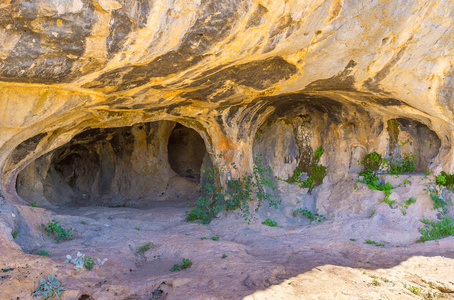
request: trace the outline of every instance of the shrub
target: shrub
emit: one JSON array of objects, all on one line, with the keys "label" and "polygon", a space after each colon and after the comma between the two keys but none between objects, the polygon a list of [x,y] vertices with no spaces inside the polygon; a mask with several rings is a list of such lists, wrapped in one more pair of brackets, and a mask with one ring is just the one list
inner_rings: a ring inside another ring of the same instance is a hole
[{"label": "shrub", "polygon": [[145,253],[146,252],[152,248],[152,244],[153,243],[149,242],[145,244],[141,246],[140,246],[136,249],[136,253],[141,254]]},{"label": "shrub", "polygon": [[447,205],[451,203],[451,199],[444,199],[442,193],[442,191],[437,187],[439,186],[425,186],[427,187],[423,190],[428,190],[429,192],[430,198],[432,199],[433,203],[433,209],[435,210],[439,208],[441,208],[444,210],[446,210]]},{"label": "shrub", "polygon": [[73,229],[71,228],[66,230],[59,225],[58,226],[58,221],[59,220],[55,219],[53,220],[48,222],[47,226],[43,224],[42,224],[36,229],[43,229],[47,234],[47,236],[53,235],[57,235],[56,236],[54,240],[58,243],[62,240],[69,240],[73,238],[73,233],[72,235]]},{"label": "shrub", "polygon": [[50,256],[49,252],[44,249],[39,249],[38,254],[38,255],[43,256]]},{"label": "shrub", "polygon": [[59,296],[63,294],[65,288],[61,286],[61,282],[57,279],[51,275],[50,276],[49,274],[47,282],[45,279],[41,279],[40,284],[37,289],[34,293],[33,295],[38,296],[36,295],[41,295],[41,298],[45,300],[51,300],[55,296],[56,300],[61,298]]},{"label": "shrub", "polygon": [[300,209],[302,208],[298,209],[293,212],[293,216],[298,216],[300,213],[307,217],[312,222],[320,222],[324,220],[326,220],[326,218],[323,214],[319,214],[315,211],[310,211],[306,209]]},{"label": "shrub", "polygon": [[263,224],[271,227],[275,227],[277,226],[277,222],[272,220],[268,218],[266,220],[261,223]]},{"label": "shrub", "polygon": [[[220,172],[218,171],[210,170],[208,174],[208,181],[204,186],[205,195],[198,199],[195,206],[192,210],[187,212],[188,214],[187,221],[201,220],[203,224],[208,224],[220,212],[227,210],[235,210],[239,208],[242,210],[244,219],[249,223],[250,219],[249,202],[253,201],[253,195],[260,201],[268,201],[269,206],[277,209],[281,202],[280,197],[268,192],[268,188],[272,191],[277,189],[272,178],[272,171],[270,167],[264,167],[260,158],[255,158],[254,162],[253,173],[244,175],[237,179],[232,179],[227,182],[227,191],[219,184]],[[236,163],[232,163],[232,168],[237,169]]]},{"label": "shrub", "polygon": [[421,242],[440,239],[444,237],[450,236],[454,236],[454,220],[448,216],[445,215],[440,221],[432,221],[424,218],[420,221],[426,225],[420,229],[421,236],[418,241]]},{"label": "shrub", "polygon": [[436,178],[436,184],[440,186],[444,186],[448,188],[451,192],[452,191],[454,190],[454,174],[450,174],[446,172],[442,171]]},{"label": "shrub", "polygon": [[365,155],[362,161],[361,162],[362,165],[365,173],[371,171],[373,172],[379,170],[382,164],[382,156],[375,152],[371,152],[371,153]]},{"label": "shrub", "polygon": [[310,163],[307,174],[309,176],[304,180],[302,180],[298,177],[303,173],[297,169],[294,172],[293,176],[284,181],[291,183],[295,182],[299,184],[297,185],[302,188],[308,188],[309,195],[315,187],[322,184],[324,177],[327,175],[326,166],[320,165],[319,161],[324,152],[323,147],[318,147],[314,154],[311,154]]},{"label": "shrub", "polygon": [[171,268],[171,271],[178,271],[189,268],[191,267],[193,263],[188,259],[183,258],[182,263],[180,265],[176,264]]},{"label": "shrub", "polygon": [[384,183],[386,184],[381,183],[377,175],[375,175],[373,171],[365,171],[360,174],[364,177],[364,179],[359,181],[359,182],[364,183],[368,186],[369,189],[375,190],[384,191],[385,196],[384,198],[379,201],[387,203],[391,208],[394,202],[389,199],[390,194],[391,196],[391,190],[395,188],[396,187],[392,186],[389,182]]},{"label": "shrub", "polygon": [[394,175],[398,175],[400,174],[414,172],[415,168],[416,160],[416,153],[414,154],[406,154],[403,156],[400,155],[396,158],[390,158],[384,162],[386,163],[384,164],[388,165],[388,173]]}]

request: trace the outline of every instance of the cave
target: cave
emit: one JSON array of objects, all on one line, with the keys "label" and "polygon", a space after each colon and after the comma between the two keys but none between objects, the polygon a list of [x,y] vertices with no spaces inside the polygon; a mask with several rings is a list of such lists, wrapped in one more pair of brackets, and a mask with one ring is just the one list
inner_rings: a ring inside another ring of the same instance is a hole
[{"label": "cave", "polygon": [[207,154],[204,142],[201,136],[194,130],[186,127],[180,124],[177,124],[170,135],[168,145],[168,152],[169,162],[172,169],[173,170],[182,177],[194,182],[200,182],[201,168],[204,158]]},{"label": "cave", "polygon": [[204,141],[196,131],[171,121],[157,121],[159,122],[141,123],[126,127],[88,129],[76,135],[66,144],[34,160],[18,174],[16,188],[18,195],[29,203],[35,203],[39,206],[79,206],[144,207],[155,201],[170,201],[183,199],[187,202],[195,199],[200,191],[201,171],[203,164],[210,165]]}]

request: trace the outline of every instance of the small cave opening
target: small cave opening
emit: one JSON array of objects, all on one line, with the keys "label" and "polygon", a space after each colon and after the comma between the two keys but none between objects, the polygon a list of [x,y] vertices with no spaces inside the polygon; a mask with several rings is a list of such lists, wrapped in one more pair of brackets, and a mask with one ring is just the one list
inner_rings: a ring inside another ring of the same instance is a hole
[{"label": "small cave opening", "polygon": [[201,136],[194,130],[177,123],[169,138],[168,147],[168,155],[171,168],[182,177],[199,184],[201,175],[201,171],[204,159],[207,154],[204,142]]},{"label": "small cave opening", "polygon": [[147,123],[141,123],[126,127],[89,129],[73,137],[70,142],[38,158],[25,167],[17,176],[16,189],[19,196],[30,204],[34,202],[39,206],[75,207],[90,206],[131,207],[147,207],[153,202],[167,202],[171,201],[192,202],[199,198],[202,170],[212,165],[202,137],[194,130],[172,121],[159,121]]}]

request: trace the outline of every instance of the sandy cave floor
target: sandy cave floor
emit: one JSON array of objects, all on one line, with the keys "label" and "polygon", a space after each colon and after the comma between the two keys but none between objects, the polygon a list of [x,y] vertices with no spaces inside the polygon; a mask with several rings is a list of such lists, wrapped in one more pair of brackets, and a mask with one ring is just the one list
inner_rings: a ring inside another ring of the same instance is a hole
[{"label": "sandy cave floor", "polygon": [[[8,271],[0,280],[0,299],[31,299],[31,294],[36,288],[40,279],[53,272],[66,288],[63,299],[154,299],[153,295],[163,299],[436,299],[454,299],[454,237],[429,242],[379,247],[364,243],[368,236],[362,236],[360,228],[374,227],[374,219],[381,216],[330,219],[321,223],[296,226],[268,227],[255,220],[249,225],[236,213],[224,215],[207,225],[185,222],[187,203],[160,204],[146,209],[95,207],[68,209],[52,212],[40,208],[22,207],[23,214],[29,214],[28,218],[32,232],[37,235],[37,244],[32,253],[44,248],[52,254],[49,258],[19,253],[5,253],[0,261]],[[34,228],[52,218],[58,218],[64,228],[74,227],[75,231],[73,240],[57,243]],[[75,256],[78,251],[95,258],[109,258],[103,267],[96,266],[92,271],[73,269],[73,265],[63,263],[67,254]],[[173,265],[181,262],[183,257],[189,259],[194,263],[190,269],[176,272],[169,271]],[[141,255],[136,252],[137,248],[149,242],[153,243],[151,249]],[[200,239],[218,235],[219,241]]]}]

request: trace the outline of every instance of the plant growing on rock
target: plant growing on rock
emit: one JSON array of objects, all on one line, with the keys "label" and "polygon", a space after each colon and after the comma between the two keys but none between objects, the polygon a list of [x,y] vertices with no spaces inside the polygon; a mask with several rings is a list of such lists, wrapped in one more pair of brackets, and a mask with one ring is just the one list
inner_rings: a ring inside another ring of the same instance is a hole
[{"label": "plant growing on rock", "polygon": [[363,167],[365,172],[370,171],[374,172],[379,170],[382,165],[383,160],[382,159],[381,155],[377,153],[375,151],[368,154],[366,154],[361,162],[361,164]]},{"label": "plant growing on rock", "polygon": [[277,226],[277,222],[272,220],[268,218],[266,220],[261,223],[263,224],[271,227],[275,227]]},{"label": "plant growing on rock", "polygon": [[38,253],[37,254],[41,256],[50,256],[49,252],[44,249],[39,249]]},{"label": "plant growing on rock", "polygon": [[378,247],[383,247],[386,245],[383,243],[379,243],[375,241],[368,239],[366,240],[366,244],[369,244],[374,245]]},{"label": "plant growing on rock", "polygon": [[421,222],[426,225],[420,229],[421,236],[418,240],[418,242],[423,242],[427,241],[440,239],[444,237],[450,236],[454,236],[454,219],[446,215],[439,221],[434,221],[425,219],[425,218],[421,219]]},{"label": "plant growing on rock", "polygon": [[293,216],[298,216],[298,214],[301,214],[305,216],[312,222],[320,222],[327,219],[326,218],[323,214],[320,214],[313,210],[314,211],[310,211],[306,209],[299,208],[293,212]]},{"label": "plant growing on rock", "polygon": [[428,190],[429,192],[430,197],[433,203],[433,209],[435,210],[441,207],[444,211],[447,210],[447,206],[451,203],[451,199],[444,199],[441,189],[437,186],[430,186],[428,184],[424,190]]},{"label": "plant growing on rock", "polygon": [[98,265],[102,266],[109,259],[105,258],[104,260],[99,259],[95,260],[89,256],[85,256],[85,254],[78,252],[76,257],[72,259],[71,255],[66,255],[66,258],[65,263],[71,263],[75,265],[74,269],[79,270],[83,268],[84,267],[88,270],[92,270],[95,264]]},{"label": "plant growing on rock", "polygon": [[[237,179],[232,179],[227,182],[227,190],[225,190],[220,183],[220,172],[212,170],[208,171],[208,182],[204,185],[205,195],[198,199],[195,206],[192,210],[187,212],[188,214],[187,221],[201,220],[203,224],[208,224],[220,212],[227,210],[235,210],[239,208],[242,210],[244,219],[250,223],[250,217],[249,204],[254,197],[260,201],[267,201],[270,207],[278,208],[281,202],[280,197],[267,191],[273,191],[277,189],[272,178],[272,171],[270,167],[264,167],[260,158],[255,158],[254,162],[253,173],[244,175]],[[235,169],[237,169],[236,163],[231,163],[231,166]]]},{"label": "plant growing on rock", "polygon": [[189,268],[191,267],[193,263],[188,259],[183,258],[182,263],[178,265],[179,264],[175,264],[171,269],[172,273],[174,271],[178,271]]},{"label": "plant growing on rock", "polygon": [[45,300],[50,300],[54,298],[59,300],[60,298],[59,296],[63,294],[65,288],[61,286],[61,282],[53,276],[49,274],[47,282],[45,279],[41,279],[40,284],[37,289],[32,295],[37,296],[41,295],[41,298]]},{"label": "plant growing on rock", "polygon": [[400,155],[396,158],[392,158],[392,157],[386,160],[385,159],[383,164],[388,166],[388,173],[393,175],[397,175],[405,173],[409,173],[414,172],[416,163],[416,153],[414,154],[405,154],[402,156]]},{"label": "plant growing on rock", "polygon": [[441,171],[439,175],[437,175],[436,180],[436,184],[439,186],[443,186],[447,188],[452,192],[454,191],[454,174],[451,174],[444,171]]},{"label": "plant growing on rock", "polygon": [[310,163],[307,174],[309,176],[304,180],[299,178],[302,173],[301,171],[297,170],[294,171],[294,175],[290,178],[284,181],[291,183],[296,182],[300,188],[308,188],[309,195],[315,187],[322,184],[324,177],[327,175],[326,166],[320,165],[319,163],[320,159],[324,152],[324,148],[320,147],[315,151],[315,153],[311,155]]},{"label": "plant growing on rock", "polygon": [[136,249],[136,253],[141,254],[142,254],[151,249],[152,247],[152,243],[150,242],[146,243],[144,245],[140,246]]},{"label": "plant growing on rock", "polygon": [[49,220],[47,225],[41,224],[37,229],[37,230],[42,229],[47,233],[47,236],[53,235],[57,235],[56,236],[54,240],[58,243],[62,240],[69,240],[73,238],[73,233],[72,235],[73,230],[72,228],[68,229],[65,229],[58,225],[58,221],[59,220],[55,219],[51,221],[50,222]]},{"label": "plant growing on rock", "polygon": [[397,188],[389,183],[388,182],[382,183],[378,177],[375,173],[380,167],[382,163],[379,163],[379,159],[381,159],[381,156],[375,152],[369,153],[371,154],[366,154],[364,158],[361,162],[363,166],[363,171],[359,174],[364,178],[358,181],[367,185],[369,189],[383,191],[385,195],[383,199],[380,200],[380,202],[386,202],[391,208],[394,202],[389,199],[392,189]]}]

